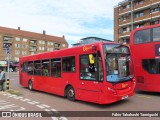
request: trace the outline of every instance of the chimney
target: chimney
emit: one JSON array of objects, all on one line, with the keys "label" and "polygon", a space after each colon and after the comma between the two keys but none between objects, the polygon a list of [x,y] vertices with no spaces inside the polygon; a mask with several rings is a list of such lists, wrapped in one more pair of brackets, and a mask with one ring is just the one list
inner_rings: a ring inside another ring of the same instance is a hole
[{"label": "chimney", "polygon": [[65,39],[65,36],[64,35],[61,37]]},{"label": "chimney", "polygon": [[44,29],[43,31],[43,35],[46,35],[46,31]]},{"label": "chimney", "polygon": [[20,27],[18,27],[18,30],[20,30]]}]

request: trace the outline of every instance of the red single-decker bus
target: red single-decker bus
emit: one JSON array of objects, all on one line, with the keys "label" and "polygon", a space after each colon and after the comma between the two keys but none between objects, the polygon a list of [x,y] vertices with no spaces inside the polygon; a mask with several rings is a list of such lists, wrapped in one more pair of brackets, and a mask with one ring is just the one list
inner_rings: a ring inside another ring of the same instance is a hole
[{"label": "red single-decker bus", "polygon": [[83,46],[74,47],[61,50],[57,50],[52,52],[49,52],[22,57],[20,59],[20,84],[25,87],[27,87],[31,90],[35,89],[36,90],[42,91],[55,94],[66,97],[70,100],[81,100],[101,104],[106,104],[115,102],[121,100],[125,99],[134,94],[135,84],[133,65],[129,49],[127,46],[121,45],[117,43],[109,42],[106,43],[100,42],[92,44],[88,44]]}]

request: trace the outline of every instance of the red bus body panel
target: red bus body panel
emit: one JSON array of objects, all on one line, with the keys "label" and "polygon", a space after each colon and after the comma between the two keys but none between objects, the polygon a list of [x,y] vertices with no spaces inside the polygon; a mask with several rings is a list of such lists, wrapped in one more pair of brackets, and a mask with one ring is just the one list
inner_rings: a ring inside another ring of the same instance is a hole
[{"label": "red bus body panel", "polygon": [[139,90],[155,92],[160,92],[160,74],[151,74],[145,70],[143,69],[142,64],[142,59],[153,59],[160,58],[160,56],[155,56],[155,45],[160,45],[160,42],[153,42],[137,44],[134,44],[134,34],[138,31],[147,29],[151,28],[160,27],[160,24],[156,24],[158,25],[154,25],[141,28],[135,29],[132,33],[131,31],[130,40],[130,47],[132,58],[134,63],[135,73],[135,77],[137,82],[136,83],[136,89]]},{"label": "red bus body panel", "polygon": [[[68,56],[75,56],[75,59],[76,69],[74,73],[69,72],[62,72],[61,76],[63,77],[59,78],[29,75],[25,72],[21,72],[21,68],[20,71],[20,84],[25,87],[28,87],[28,80],[32,80],[33,84],[33,88],[36,90],[42,91],[55,94],[57,95],[64,96],[66,86],[69,85],[73,86],[74,89],[76,94],[75,98],[78,100],[86,101],[101,104],[106,104],[115,102],[121,100],[125,97],[133,96],[135,87],[135,83],[134,80],[125,83],[126,85],[125,87],[121,87],[123,83],[117,83],[116,85],[106,82],[106,73],[104,70],[104,78],[103,82],[94,81],[80,80],[80,57],[78,56],[85,54],[94,53],[98,51],[101,53],[103,61],[103,68],[105,71],[105,67],[102,44],[105,44],[101,42],[101,43],[88,44],[88,45],[70,48],[67,49],[50,52],[29,56],[24,57],[20,58],[20,65],[24,62],[28,61],[32,61],[45,59],[60,58]],[[111,90],[108,90],[108,86],[109,87],[115,90],[114,91],[113,93]],[[96,50],[92,50],[92,46],[96,46]],[[114,43],[105,43],[108,44],[116,44]]]}]

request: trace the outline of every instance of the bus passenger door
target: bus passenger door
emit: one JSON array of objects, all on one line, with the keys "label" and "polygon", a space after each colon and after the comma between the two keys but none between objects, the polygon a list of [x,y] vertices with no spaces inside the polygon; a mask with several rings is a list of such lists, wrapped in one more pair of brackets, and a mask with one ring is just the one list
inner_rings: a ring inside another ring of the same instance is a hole
[{"label": "bus passenger door", "polygon": [[103,69],[101,68],[100,70],[101,65],[100,67],[99,64],[101,61],[99,57],[96,56],[99,54],[88,54],[84,55],[81,55],[80,58],[80,75],[79,86],[78,93],[79,91],[78,97],[79,99],[84,100],[85,100],[93,102],[98,102],[100,97],[99,98],[103,84],[104,83],[100,81],[103,81],[103,77],[101,78],[99,77],[101,72],[99,72]]},{"label": "bus passenger door", "polygon": [[23,86],[27,87],[28,85],[28,73],[27,69],[28,71],[27,67],[28,63],[27,62],[23,62],[25,63],[20,64],[19,75],[20,79],[19,77],[19,83]]}]

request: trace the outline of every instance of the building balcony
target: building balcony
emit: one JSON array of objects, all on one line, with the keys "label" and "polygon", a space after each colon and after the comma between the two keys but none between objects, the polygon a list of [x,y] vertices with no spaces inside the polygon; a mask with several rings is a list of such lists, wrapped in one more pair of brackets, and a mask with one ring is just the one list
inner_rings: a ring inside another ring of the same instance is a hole
[{"label": "building balcony", "polygon": [[151,18],[160,17],[160,11],[156,11],[158,12],[151,13]]},{"label": "building balcony", "polygon": [[148,6],[148,7],[153,3],[149,0],[147,0],[142,4],[137,5],[135,2],[133,5],[133,9],[135,10],[144,8]]},{"label": "building balcony", "polygon": [[130,36],[130,31],[125,31],[127,32],[121,32],[123,33],[119,34],[119,38],[131,37]]},{"label": "building balcony", "polygon": [[128,9],[123,9],[119,11],[119,15],[123,15],[127,13],[131,12],[131,8],[126,8]]},{"label": "building balcony", "polygon": [[151,19],[151,14],[148,14],[141,17],[135,18],[134,17],[134,21],[135,23],[148,20],[149,19]]},{"label": "building balcony", "polygon": [[120,21],[119,26],[124,25],[126,25],[130,23],[131,21],[131,19],[126,19],[125,21],[123,20]]},{"label": "building balcony", "polygon": [[153,1],[152,4],[160,2],[159,0],[151,0]]},{"label": "building balcony", "polygon": [[5,43],[10,43],[11,45],[12,41],[11,40],[5,41],[7,40],[2,41]]},{"label": "building balcony", "polygon": [[30,49],[28,50],[32,52],[37,50],[36,49],[30,48]]},{"label": "building balcony", "polygon": [[37,46],[37,44],[35,43],[30,43],[30,46]]}]

